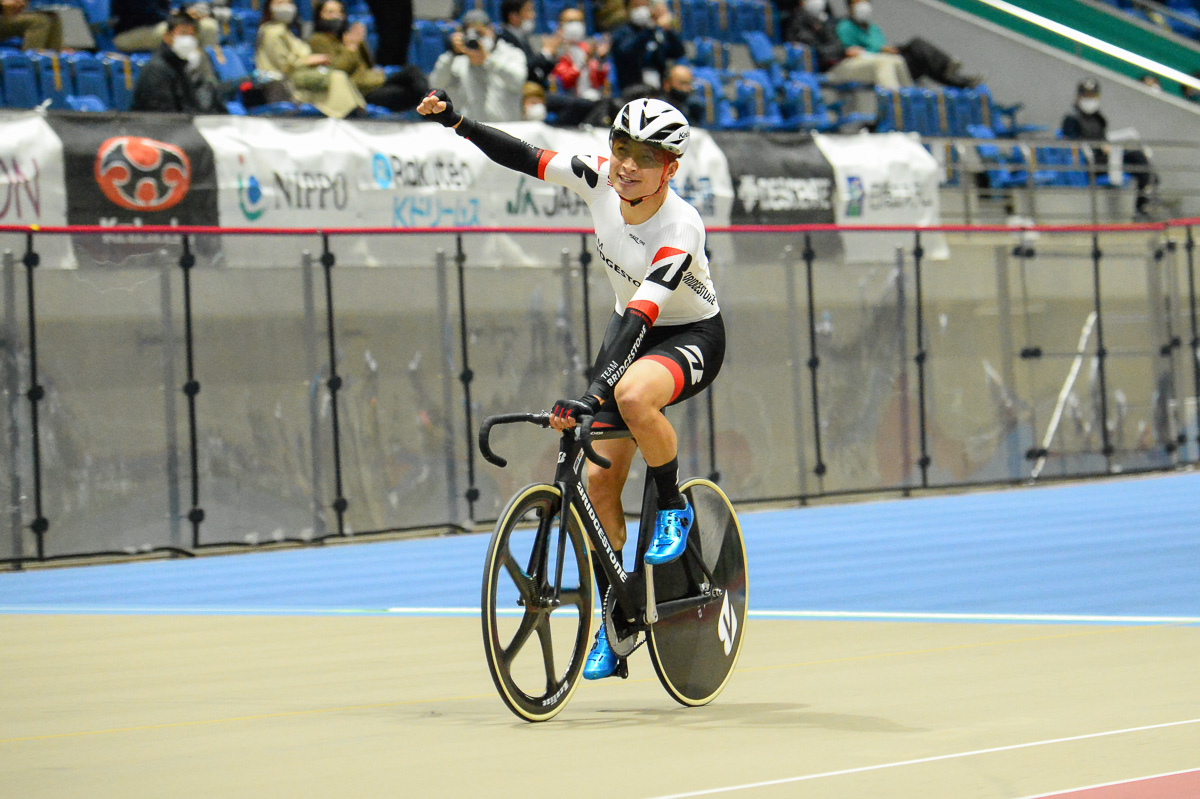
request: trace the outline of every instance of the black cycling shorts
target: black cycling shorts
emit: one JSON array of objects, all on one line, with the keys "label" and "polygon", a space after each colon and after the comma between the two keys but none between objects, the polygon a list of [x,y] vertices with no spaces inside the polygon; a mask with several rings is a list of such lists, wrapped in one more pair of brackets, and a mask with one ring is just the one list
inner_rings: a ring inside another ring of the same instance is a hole
[{"label": "black cycling shorts", "polygon": [[[675,390],[669,405],[673,405],[695,396],[710,385],[719,373],[725,354],[725,330],[722,317],[719,313],[714,316],[700,321],[681,325],[658,325],[650,328],[637,351],[636,360],[651,358],[663,364],[675,378]],[[593,425],[595,429],[621,429],[626,428],[614,401],[609,400],[600,410]],[[600,352],[605,352],[621,325],[622,315],[614,313],[607,326]],[[596,374],[605,366],[598,362],[593,365],[592,374]]]}]

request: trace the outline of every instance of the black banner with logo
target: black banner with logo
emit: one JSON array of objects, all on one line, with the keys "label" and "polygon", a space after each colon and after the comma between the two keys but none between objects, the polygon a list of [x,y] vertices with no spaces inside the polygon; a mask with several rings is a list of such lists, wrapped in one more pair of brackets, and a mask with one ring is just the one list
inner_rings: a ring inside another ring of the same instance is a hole
[{"label": "black banner with logo", "polygon": [[835,178],[834,170],[808,133],[712,132],[713,138],[727,157],[735,195],[731,213],[731,224],[822,224],[835,222],[834,198]]},{"label": "black banner with logo", "polygon": [[[47,119],[62,141],[67,190],[67,223],[73,225],[97,225],[125,228],[143,225],[218,225],[216,170],[212,150],[187,117],[171,115],[58,113]],[[159,237],[133,234],[123,230],[110,236],[75,236],[76,252],[85,251],[98,261],[119,262],[128,257],[151,251],[168,242]]]}]

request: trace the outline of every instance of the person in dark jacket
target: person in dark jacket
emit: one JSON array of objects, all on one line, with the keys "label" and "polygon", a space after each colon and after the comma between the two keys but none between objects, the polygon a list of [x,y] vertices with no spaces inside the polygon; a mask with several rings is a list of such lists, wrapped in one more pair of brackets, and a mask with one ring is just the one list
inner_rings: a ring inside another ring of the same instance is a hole
[{"label": "person in dark jacket", "polygon": [[628,23],[613,31],[611,54],[616,73],[616,80],[619,91],[642,82],[657,88],[661,87],[662,78],[670,65],[685,55],[683,41],[675,28],[674,19],[665,3],[658,0],[628,0]]},{"label": "person in dark jacket", "polygon": [[801,5],[797,5],[791,12],[788,25],[784,30],[784,40],[807,46],[813,53],[817,72],[825,73],[845,59],[847,55],[846,48],[837,34],[837,22],[828,11],[825,0],[808,0]]},{"label": "person in dark jacket", "polygon": [[500,5],[500,18],[502,23],[497,37],[521,49],[525,54],[528,68],[527,81],[536,83],[546,89],[549,84],[549,76],[555,65],[553,53],[556,48],[550,47],[548,52],[544,41],[540,47],[533,42],[532,34],[536,23],[536,8],[533,0],[503,0]]},{"label": "person in dark jacket", "polygon": [[[1107,119],[1100,111],[1100,83],[1094,78],[1086,78],[1078,83],[1075,103],[1071,112],[1064,117],[1060,128],[1061,138],[1097,143],[1087,149],[1095,174],[1107,172],[1112,148],[1106,143],[1108,134]],[[1135,208],[1135,220],[1147,220],[1150,216],[1150,207],[1158,177],[1152,170],[1145,152],[1141,149],[1125,147],[1121,155],[1123,167],[1133,175],[1138,193]]]},{"label": "person in dark jacket", "polygon": [[173,12],[168,18],[166,31],[161,44],[140,72],[134,88],[132,111],[172,112],[193,114],[222,113],[224,109],[220,100],[220,86],[199,67],[203,54],[199,47],[195,19],[183,13]]}]

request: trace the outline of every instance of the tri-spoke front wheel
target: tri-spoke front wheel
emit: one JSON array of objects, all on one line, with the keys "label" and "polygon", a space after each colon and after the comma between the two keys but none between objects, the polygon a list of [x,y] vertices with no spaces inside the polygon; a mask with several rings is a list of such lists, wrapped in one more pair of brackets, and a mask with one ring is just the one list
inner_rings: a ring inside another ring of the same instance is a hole
[{"label": "tri-spoke front wheel", "polygon": [[[554,485],[535,484],[519,491],[501,514],[489,544],[482,588],[482,616],[484,647],[490,672],[503,701],[515,714],[528,721],[547,721],[561,710],[577,688],[590,638],[593,592],[589,552],[575,508],[563,509],[561,492]],[[560,524],[565,512],[567,525]]]}]

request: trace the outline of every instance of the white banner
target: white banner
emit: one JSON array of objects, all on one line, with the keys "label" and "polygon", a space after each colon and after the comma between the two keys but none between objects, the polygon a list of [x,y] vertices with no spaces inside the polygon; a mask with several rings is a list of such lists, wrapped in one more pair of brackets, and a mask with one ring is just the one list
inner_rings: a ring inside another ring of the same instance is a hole
[{"label": "white banner", "polygon": [[[848,136],[815,135],[814,140],[833,168],[835,175],[835,223],[841,225],[936,225],[940,222],[939,199],[939,168],[935,158],[923,147],[917,135],[904,133],[864,134]],[[879,262],[893,259],[896,248],[912,250],[913,234],[907,233],[842,233],[844,259],[848,262]],[[929,258],[948,258],[944,236],[931,233],[923,242]]]},{"label": "white banner", "polygon": [[[67,205],[62,142],[41,114],[35,111],[21,112],[2,111],[0,115],[0,225],[24,225],[61,226],[67,223]],[[44,265],[49,267],[74,266],[68,239],[61,236],[42,236],[36,244]],[[0,237],[14,239],[0,244],[0,249],[10,249],[20,254],[26,245],[14,237]]]}]

